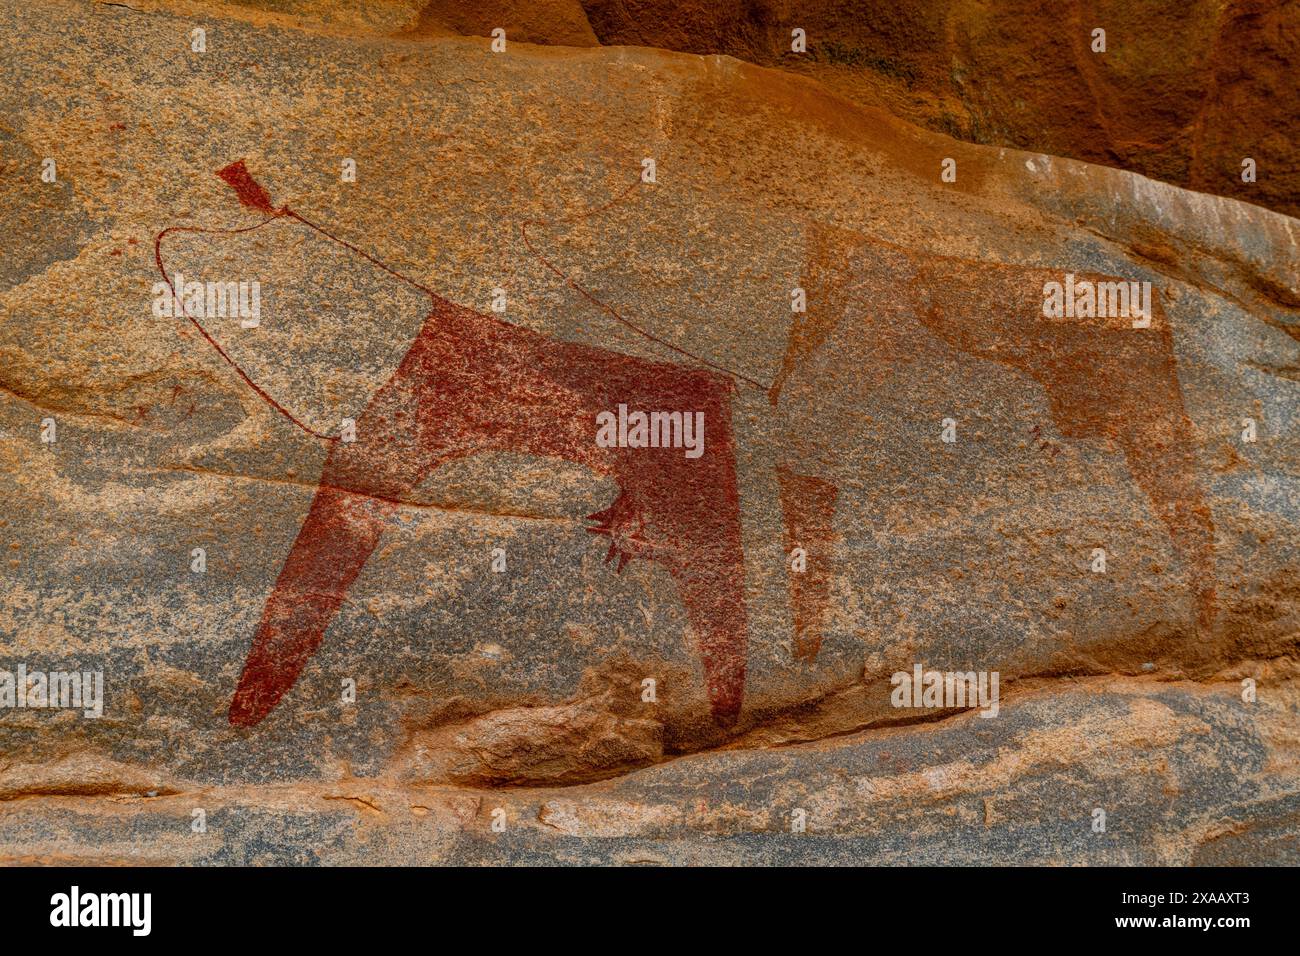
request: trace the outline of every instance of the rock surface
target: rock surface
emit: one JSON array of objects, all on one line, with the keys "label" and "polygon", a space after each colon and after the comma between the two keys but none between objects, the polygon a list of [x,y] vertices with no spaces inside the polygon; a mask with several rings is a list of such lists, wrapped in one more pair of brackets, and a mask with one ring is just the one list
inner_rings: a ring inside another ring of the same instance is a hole
[{"label": "rock surface", "polygon": [[[162,7],[43,2],[0,7],[4,254],[0,259],[0,670],[103,672],[103,711],[0,709],[0,857],[7,862],[814,862],[1293,863],[1300,859],[1296,651],[1300,592],[1300,222],[1277,212],[1069,159],[954,141],[792,74],[721,57],[589,44],[573,6],[552,5],[537,40],[566,24],[565,47],[471,37],[455,6]],[[700,413],[705,447],[597,450],[594,412],[619,406]],[[898,708],[893,675],[916,667],[1000,675],[997,716],[955,706]],[[1045,284],[1078,280],[1150,282],[1151,318],[1043,316]],[[260,282],[258,324],[171,306],[177,273],[189,281]]]},{"label": "rock surface", "polygon": [[[134,7],[205,14],[212,10],[254,22],[274,22],[311,30],[383,36],[490,36],[498,28],[520,42],[566,46],[645,46],[703,55],[720,54],[813,78],[853,102],[881,108],[931,130],[975,143],[1018,148],[1110,165],[1195,190],[1237,198],[1296,216],[1300,211],[1300,157],[1293,132],[1300,123],[1294,76],[1300,64],[1300,5],[1291,0],[1130,0],[1083,5],[1014,0],[991,6],[966,0],[808,0],[796,4],[787,0],[480,0],[377,0],[357,5],[329,0],[245,0],[237,5],[207,5],[185,0],[131,0]],[[1250,182],[1241,175],[1247,157],[1256,165]],[[802,30],[803,50],[796,52],[794,30]]]},{"label": "rock surface", "polygon": [[[814,77],[838,93],[863,104],[878,105],[927,128],[973,142],[1014,147],[1115,166],[1192,189],[1235,197],[1294,215],[1300,214],[1300,165],[1294,131],[1300,123],[1300,105],[1292,81],[1300,61],[1300,6],[1290,0],[1157,0],[1049,4],[1020,0],[991,5],[960,0],[889,0],[867,4],[830,0],[816,2],[683,0],[585,0],[584,8],[601,43],[647,45],[703,54],[720,53]],[[1269,173],[1250,183],[1242,181],[1242,160],[1249,157]],[[804,29],[808,51],[792,53],[792,29]],[[1105,30],[1105,50],[1098,49],[1097,29]]]}]

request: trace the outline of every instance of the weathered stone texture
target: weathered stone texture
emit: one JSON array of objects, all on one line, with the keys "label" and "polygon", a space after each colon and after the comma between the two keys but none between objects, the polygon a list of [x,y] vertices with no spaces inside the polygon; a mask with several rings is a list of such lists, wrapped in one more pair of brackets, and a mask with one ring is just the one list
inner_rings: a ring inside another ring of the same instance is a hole
[{"label": "weathered stone texture", "polygon": [[[1070,159],[956,141],[835,93],[814,79],[718,56],[596,45],[608,35],[575,4],[547,7],[550,26],[496,54],[451,5],[132,6],[44,1],[0,3],[0,242],[0,668],[103,670],[104,716],[14,708],[0,713],[0,859],[194,863],[494,862],[1297,863],[1297,644],[1300,615],[1300,222],[1277,211]],[[711,400],[705,457],[734,454],[734,499],[681,463],[676,487],[538,449],[572,447],[574,419],[545,419],[571,389],[573,410],[601,384],[578,383],[578,358],[623,380]],[[228,363],[186,318],[153,314],[159,256],[168,274],[261,281],[261,326],[205,320]],[[1152,283],[1153,322],[1043,319],[1043,282],[1069,274]],[[914,666],[1001,674],[1000,714],[894,708],[890,675]],[[531,424],[532,445],[455,458],[446,435],[512,435]],[[272,593],[310,513],[322,527],[294,584]],[[1166,155],[1149,172],[1213,189]],[[362,424],[355,448],[325,441],[347,417]],[[619,495],[636,480],[663,495],[655,508]],[[318,617],[326,624],[314,654],[293,628]],[[735,507],[738,549],[711,530]],[[791,546],[810,549],[806,577],[790,572]],[[271,675],[293,645],[302,676]],[[207,809],[208,833],[191,833],[192,809]],[[643,157],[656,159],[656,182],[638,183]],[[57,159],[58,183],[39,180],[45,156]],[[189,52],[193,27],[205,27],[207,52]],[[808,312],[791,313],[793,287],[807,290]],[[1089,570],[1094,548],[1107,550],[1106,574]],[[1206,117],[1205,144],[1230,136]],[[261,196],[228,171],[239,160]],[[1040,141],[1070,153],[1054,126]],[[666,514],[696,516],[668,534]]]}]

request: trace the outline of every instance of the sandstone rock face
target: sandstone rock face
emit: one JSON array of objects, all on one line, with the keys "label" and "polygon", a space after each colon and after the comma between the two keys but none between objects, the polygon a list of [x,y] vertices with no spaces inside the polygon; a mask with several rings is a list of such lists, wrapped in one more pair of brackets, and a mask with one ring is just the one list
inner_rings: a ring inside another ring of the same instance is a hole
[{"label": "sandstone rock face", "polygon": [[[1300,222],[1281,213],[1068,158],[954,141],[796,75],[719,56],[612,46],[591,6],[500,7],[527,36],[496,52],[456,5],[129,6],[45,1],[0,8],[6,256],[0,261],[1,673],[88,675],[83,706],[0,708],[0,859],[212,863],[468,862],[675,863],[787,862],[1296,863],[1300,815],[1296,651],[1300,612]],[[972,675],[985,697],[901,699],[932,672]],[[665,412],[662,447],[638,447],[633,414]]]},{"label": "sandstone rock face", "polygon": [[[683,3],[679,0],[586,0],[584,7],[601,43],[648,45],[704,54],[720,53],[813,76],[840,94],[864,104],[880,105],[925,127],[974,142],[1015,147],[1116,166],[1185,187],[1238,198],[1295,215],[1300,214],[1295,130],[1300,119],[1293,78],[1300,56],[1300,6],[1288,0],[1109,2],[1090,4],[1045,4],[1024,0],[989,5],[956,0],[855,3],[838,0],[797,4],[778,0]],[[1248,184],[1241,178],[1244,157],[1270,173]],[[794,53],[792,29],[803,29],[807,51]],[[1093,31],[1104,30],[1104,50]]]},{"label": "sandstone rock face", "polygon": [[[887,110],[925,128],[967,141],[1058,155],[1121,168],[1195,190],[1237,198],[1296,216],[1300,211],[1300,162],[1293,133],[1300,121],[1293,77],[1300,62],[1300,6],[1292,0],[1147,0],[1061,6],[1022,0],[1000,3],[996,9],[962,0],[811,0],[797,4],[784,0],[479,0],[471,5],[450,0],[373,0],[362,5],[328,0],[243,0],[237,5],[215,5],[226,16],[320,32],[386,37],[489,36],[499,29],[518,42],[566,46],[647,46],[702,55],[724,55],[814,78],[850,101]],[[202,17],[215,7],[188,0],[133,0],[133,8],[178,11]]]}]

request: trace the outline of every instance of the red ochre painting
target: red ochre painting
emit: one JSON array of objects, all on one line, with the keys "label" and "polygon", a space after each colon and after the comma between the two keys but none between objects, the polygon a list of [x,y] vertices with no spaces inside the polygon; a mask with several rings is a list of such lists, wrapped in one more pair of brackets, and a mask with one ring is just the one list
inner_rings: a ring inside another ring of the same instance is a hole
[{"label": "red ochre painting", "polygon": [[[703,361],[666,363],[548,337],[452,303],[285,206],[278,208],[240,160],[218,171],[245,206],[268,217],[242,230],[170,227],[156,237],[156,264],[170,285],[163,252],[169,234],[234,234],[292,220],[336,242],[429,297],[427,316],[407,353],[355,423],[356,441],[318,433],[298,419],[238,366],[193,315],[187,317],[248,385],[296,426],[331,443],[310,510],[268,598],[229,711],[230,723],[247,727],[261,722],[293,687],[377,544],[393,514],[436,467],[486,452],[516,452],[574,462],[615,481],[619,493],[609,508],[590,516],[590,532],[610,538],[607,556],[616,571],[635,558],[659,563],[675,582],[695,640],[714,720],[725,726],[735,722],[744,700],[747,645],[745,570],[732,412],[734,390],[758,384]],[[1158,305],[1149,328],[1133,329],[1105,319],[1045,320],[1040,289],[1060,272],[926,255],[846,231],[814,225],[803,279],[814,304],[793,323],[778,375],[766,392],[773,407],[781,402],[783,387],[842,321],[862,322],[861,333],[888,353],[892,328],[844,301],[847,294],[887,295],[903,289],[924,328],[959,353],[1004,364],[1038,383],[1046,392],[1055,424],[1067,439],[1099,439],[1120,452],[1192,575],[1199,630],[1209,629],[1215,612],[1212,523],[1197,476],[1168,324]],[[794,657],[811,662],[820,650],[834,567],[837,485],[793,459],[777,464],[776,473],[787,553],[799,546],[808,552],[807,571],[790,574]],[[594,439],[597,414],[619,407],[690,410],[704,414],[706,454],[690,459],[678,448],[602,448]]]},{"label": "red ochre painting", "polygon": [[[1163,910],[1105,868],[1254,868],[1300,863],[1300,15],[1299,0],[1039,4],[620,0],[21,0],[0,6],[0,482],[0,862],[8,869],[146,866],[263,867],[578,865],[890,867],[893,897],[932,923],[937,894],[903,888],[898,867],[1098,868],[1106,906],[1081,909],[1078,892],[992,892],[987,915],[1026,936],[1038,911],[1082,924],[1207,916],[1195,874]],[[289,918],[279,889],[205,908],[246,937],[248,898],[292,938],[350,921]],[[107,903],[124,888],[65,871],[53,894]],[[375,905],[344,889],[367,929],[410,881],[370,881]],[[169,893],[155,899],[156,934],[205,924]],[[1263,892],[1209,916],[1268,920]],[[40,898],[14,913],[58,926]]]},{"label": "red ochre painting", "polygon": [[[230,710],[231,723],[248,726],[260,722],[295,683],[383,533],[388,517],[435,468],[454,460],[493,451],[506,451],[567,460],[614,479],[620,492],[610,508],[592,516],[592,532],[610,538],[608,556],[620,566],[633,557],[660,563],[675,580],[696,639],[713,715],[720,723],[732,722],[740,710],[744,691],[747,628],[743,595],[744,570],[730,406],[733,381],[714,371],[646,360],[585,345],[560,342],[463,307],[419,286],[429,297],[429,313],[408,352],[356,422],[356,442],[332,441],[314,502],[268,600]],[[704,413],[707,453],[692,460],[679,448],[601,448],[594,440],[596,415],[621,405],[641,409],[681,409]],[[246,206],[278,218],[293,219],[334,238],[285,207],[277,211],[241,162],[220,171]],[[167,232],[159,236],[159,269],[167,276],[161,251]]]}]

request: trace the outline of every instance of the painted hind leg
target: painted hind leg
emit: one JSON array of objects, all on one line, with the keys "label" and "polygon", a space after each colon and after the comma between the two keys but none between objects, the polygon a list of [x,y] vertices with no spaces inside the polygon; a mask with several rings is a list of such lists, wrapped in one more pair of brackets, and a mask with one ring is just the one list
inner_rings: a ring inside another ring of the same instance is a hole
[{"label": "painted hind leg", "polygon": [[828,606],[834,546],[833,522],[838,491],[835,485],[814,476],[798,474],[785,466],[778,466],[776,472],[779,484],[787,557],[798,547],[805,552],[806,567],[802,571],[791,568],[791,600],[795,633],[793,651],[795,658],[811,661],[817,657],[823,638],[824,617]]}]

